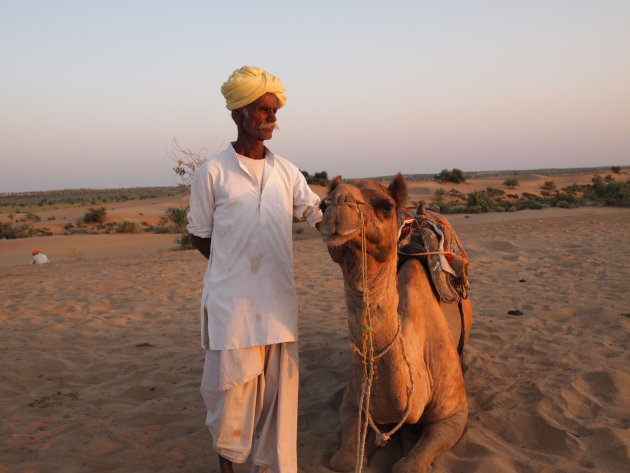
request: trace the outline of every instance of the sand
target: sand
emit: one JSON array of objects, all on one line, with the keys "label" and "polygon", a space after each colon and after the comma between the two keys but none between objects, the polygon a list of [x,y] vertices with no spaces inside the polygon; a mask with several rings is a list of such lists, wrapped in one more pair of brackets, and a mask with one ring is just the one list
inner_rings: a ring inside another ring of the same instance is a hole
[{"label": "sand", "polygon": [[[103,239],[85,240],[96,235],[22,240],[17,263],[3,265],[0,281],[1,356],[4,368],[0,374],[0,473],[91,472],[217,472],[217,460],[204,425],[204,409],[198,389],[203,362],[199,341],[198,307],[205,261],[194,251],[169,251],[174,235],[124,235],[107,250]],[[629,472],[630,463],[630,297],[627,286],[630,245],[630,210],[585,208],[460,216],[451,218],[471,256],[472,298],[476,316],[465,358],[470,415],[466,430],[458,444],[435,462],[432,472],[525,473]],[[294,243],[295,270],[300,309],[300,351],[299,466],[302,473],[323,473],[337,441],[337,408],[351,367],[340,269],[328,257],[324,244],[311,232],[303,231]],[[396,437],[385,449],[376,453],[365,472],[386,472],[401,450]],[[32,246],[39,247],[60,238],[59,256],[50,249],[51,265],[25,265]],[[18,251],[0,240],[0,262]],[[83,253],[83,257],[63,257],[72,247]],[[151,243],[151,237],[169,237],[169,242]],[[507,315],[509,310],[520,310],[524,315]],[[248,471],[248,464],[237,467],[239,473]]]}]

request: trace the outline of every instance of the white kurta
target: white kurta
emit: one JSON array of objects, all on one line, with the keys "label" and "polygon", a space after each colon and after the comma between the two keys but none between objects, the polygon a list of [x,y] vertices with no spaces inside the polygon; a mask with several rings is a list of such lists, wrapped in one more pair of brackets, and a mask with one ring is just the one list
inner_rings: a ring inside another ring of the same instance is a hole
[{"label": "white kurta", "polygon": [[292,250],[292,217],[304,218],[312,225],[321,220],[320,199],[308,186],[304,177],[297,167],[283,158],[267,151],[261,190],[247,169],[237,158],[231,145],[199,168],[191,186],[191,193],[188,232],[199,237],[211,239],[211,251],[204,279],[201,309],[202,347],[206,349],[221,350],[273,344],[297,340],[297,299],[294,286]]},{"label": "white kurta", "polygon": [[38,254],[33,255],[29,263],[30,264],[42,264],[49,263],[49,259],[48,258],[45,254],[41,253],[36,253]]}]

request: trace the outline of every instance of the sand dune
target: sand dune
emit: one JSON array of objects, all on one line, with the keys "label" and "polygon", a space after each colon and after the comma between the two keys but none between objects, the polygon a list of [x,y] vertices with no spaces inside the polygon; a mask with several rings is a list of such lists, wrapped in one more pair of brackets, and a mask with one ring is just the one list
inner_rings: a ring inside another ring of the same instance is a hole
[{"label": "sand dune", "polygon": [[[198,388],[204,358],[198,342],[198,305],[205,262],[197,253],[164,251],[139,246],[126,255],[94,256],[35,266],[21,265],[5,266],[0,277],[0,317],[3,327],[1,349],[5,368],[0,375],[0,473],[23,473],[107,471],[112,472],[217,472],[217,462],[203,423],[204,411]],[[630,212],[618,209],[554,209],[560,213],[539,211],[461,216],[452,219],[472,257],[472,297],[477,316],[465,358],[471,417],[460,443],[434,463],[433,472],[525,473],[594,472],[626,473],[630,464],[630,378],[628,269],[630,249]],[[319,238],[308,238],[294,242],[296,281],[300,306],[301,393],[299,423],[299,463],[302,473],[325,473],[328,457],[337,442],[337,409],[350,364],[341,275]],[[372,458],[366,472],[385,472],[401,451],[396,439]],[[153,235],[126,235],[128,241]],[[507,315],[516,308],[524,315]],[[249,471],[245,464],[237,472]]]}]

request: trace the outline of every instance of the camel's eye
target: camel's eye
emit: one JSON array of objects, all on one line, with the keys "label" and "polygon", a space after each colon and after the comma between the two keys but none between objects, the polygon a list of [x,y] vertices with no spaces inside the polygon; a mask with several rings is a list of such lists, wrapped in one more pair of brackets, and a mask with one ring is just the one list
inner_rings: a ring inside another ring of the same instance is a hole
[{"label": "camel's eye", "polygon": [[388,200],[382,200],[374,203],[374,208],[379,211],[380,211],[384,214],[389,215],[394,207],[392,203]]}]

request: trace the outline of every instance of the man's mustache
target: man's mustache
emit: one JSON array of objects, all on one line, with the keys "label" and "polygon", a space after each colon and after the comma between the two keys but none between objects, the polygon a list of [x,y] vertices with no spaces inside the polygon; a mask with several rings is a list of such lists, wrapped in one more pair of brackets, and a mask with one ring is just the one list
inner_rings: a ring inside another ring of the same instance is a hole
[{"label": "man's mustache", "polygon": [[272,129],[276,130],[280,129],[279,125],[275,122],[264,122],[266,123],[262,123],[256,127],[259,129]]}]

